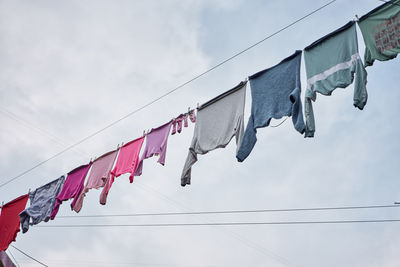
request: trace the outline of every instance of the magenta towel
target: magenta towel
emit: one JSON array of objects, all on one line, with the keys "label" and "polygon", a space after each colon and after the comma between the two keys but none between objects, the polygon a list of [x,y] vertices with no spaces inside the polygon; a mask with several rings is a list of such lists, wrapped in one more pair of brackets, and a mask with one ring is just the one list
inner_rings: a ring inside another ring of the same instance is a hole
[{"label": "magenta towel", "polygon": [[84,185],[84,181],[87,174],[92,164],[91,162],[88,164],[80,166],[69,172],[60,194],[56,198],[56,202],[51,215],[51,219],[53,220],[57,214],[60,206],[64,200],[65,201],[74,198],[73,202],[71,204],[71,209],[73,208],[79,196],[83,189]]},{"label": "magenta towel", "polygon": [[[78,213],[81,209],[83,205],[83,201],[86,194],[90,189],[97,189],[105,186],[106,182],[111,176],[111,171],[118,153],[118,150],[113,150],[115,151],[108,152],[104,154],[95,160],[92,165],[86,184],[79,196],[78,199],[72,209]],[[100,203],[103,196],[103,192],[100,197]]]},{"label": "magenta towel", "polygon": [[163,165],[165,164],[166,153],[167,145],[168,138],[171,126],[173,122],[171,119],[171,121],[157,128],[153,128],[149,134],[147,134],[146,146],[136,170],[134,174],[136,176],[142,175],[143,161],[145,159],[151,157],[154,155],[159,155],[158,162]]}]

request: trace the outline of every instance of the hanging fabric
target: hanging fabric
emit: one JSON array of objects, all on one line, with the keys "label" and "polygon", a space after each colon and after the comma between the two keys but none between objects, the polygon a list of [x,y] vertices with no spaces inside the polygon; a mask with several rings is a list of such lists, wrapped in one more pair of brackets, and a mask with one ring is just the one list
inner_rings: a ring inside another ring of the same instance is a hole
[{"label": "hanging fabric", "polygon": [[57,196],[55,205],[51,215],[51,219],[53,220],[57,214],[60,206],[64,201],[74,198],[71,204],[71,208],[72,210],[79,196],[83,189],[84,185],[84,181],[87,174],[92,164],[92,161],[88,164],[79,166],[68,173],[67,177],[61,191]]},{"label": "hanging fabric", "polygon": [[159,155],[158,164],[165,165],[166,154],[168,138],[170,132],[171,124],[172,126],[172,121],[156,128],[153,128],[149,134],[147,134],[146,145],[139,163],[135,172],[133,176],[140,176],[142,173],[143,164],[143,160],[153,156],[154,155]]},{"label": "hanging fabric", "polygon": [[[104,187],[111,176],[111,171],[118,153],[118,148],[117,150],[111,151],[104,154],[95,160],[92,165],[88,178],[83,190],[79,196],[77,201],[73,208],[73,210],[79,213],[83,205],[83,201],[86,195],[90,189],[98,189]],[[105,198],[106,198],[104,190],[103,190],[100,196],[100,203],[106,202]]]},{"label": "hanging fabric", "polygon": [[15,199],[2,206],[1,210],[0,221],[0,251],[5,251],[8,247],[10,243],[16,240],[17,235],[20,230],[20,222],[19,213],[24,210],[29,197],[28,198],[28,193]]},{"label": "hanging fabric", "polygon": [[62,187],[65,180],[64,176],[59,177],[61,178],[56,179],[49,183],[38,188],[34,191],[29,193],[30,206],[19,214],[20,219],[21,223],[22,232],[25,233],[29,230],[29,225],[35,225],[43,221],[47,222],[50,218],[52,212],[56,201],[56,197],[60,192]]},{"label": "hanging fabric", "polygon": [[191,183],[191,169],[193,165],[197,160],[197,154],[205,154],[215,149],[226,147],[230,141],[235,135],[236,139],[236,144],[238,147],[242,139],[244,128],[243,116],[245,103],[246,86],[246,82],[241,82],[239,85],[209,101],[198,108],[197,119],[191,144],[181,177],[181,185],[184,186]]},{"label": "hanging fabric", "polygon": [[188,127],[188,117],[192,123],[195,123],[196,121],[196,116],[193,108],[192,110],[189,109],[187,113],[181,114],[179,116],[172,120],[172,128],[171,135],[173,135],[177,133],[175,132],[181,133],[182,129],[182,123],[184,127]]},{"label": "hanging fabric", "polygon": [[171,135],[174,135],[176,132],[181,133],[182,129],[182,122],[184,123],[184,127],[188,127],[188,113],[184,113],[186,114],[181,114],[176,118],[172,121],[172,130]]},{"label": "hanging fabric", "polygon": [[251,152],[255,145],[257,140],[256,134],[258,128],[269,126],[271,119],[279,119],[285,116],[292,116],[293,125],[296,130],[302,134],[305,128],[302,110],[302,106],[300,96],[301,92],[300,75],[301,55],[302,51],[298,50],[292,55],[283,60],[278,64],[268,69],[259,72],[249,77],[252,99],[251,113],[242,142],[236,156],[239,162],[244,161]]},{"label": "hanging fabric", "polygon": [[123,174],[129,173],[130,175],[129,179],[132,184],[133,180],[133,174],[138,166],[139,160],[139,155],[143,142],[145,138],[145,134],[143,136],[134,140],[129,142],[121,147],[119,153],[114,169],[112,170],[110,179],[108,179],[105,185],[101,194],[100,201],[101,204],[105,205],[109,191],[116,177],[117,177]]},{"label": "hanging fabric", "polygon": [[312,44],[304,49],[304,55],[307,79],[307,87],[305,95],[305,106],[306,128],[305,137],[313,137],[315,130],[315,123],[313,110],[311,101],[316,101],[317,92],[325,95],[331,95],[336,88],[345,88],[352,83],[354,78],[354,91],[353,102],[354,106],[362,110],[366,104],[367,100],[367,92],[366,88],[367,78],[367,73],[359,55],[356,28],[355,22],[351,21],[339,29],[316,41]]},{"label": "hanging fabric", "polygon": [[3,267],[14,267],[16,266],[9,257],[5,251],[0,251],[0,266]]},{"label": "hanging fabric", "polygon": [[366,66],[372,66],[375,60],[384,61],[395,58],[400,51],[400,0],[393,0],[382,5],[374,9],[359,19],[358,24],[362,33],[366,48],[365,47],[364,61]]}]

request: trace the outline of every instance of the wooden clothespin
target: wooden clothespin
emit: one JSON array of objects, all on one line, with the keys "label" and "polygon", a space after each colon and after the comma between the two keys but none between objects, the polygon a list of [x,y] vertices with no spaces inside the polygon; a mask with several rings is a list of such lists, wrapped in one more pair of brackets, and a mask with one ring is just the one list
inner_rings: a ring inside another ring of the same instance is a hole
[{"label": "wooden clothespin", "polygon": [[143,130],[143,136],[145,136],[146,132],[146,130]]},{"label": "wooden clothespin", "polygon": [[2,201],[1,204],[0,208],[2,208],[4,205],[4,201]]},{"label": "wooden clothespin", "polygon": [[357,14],[355,16],[355,21],[359,21],[359,18]]},{"label": "wooden clothespin", "polygon": [[197,110],[199,107],[199,103],[197,103]]},{"label": "wooden clothespin", "polygon": [[188,114],[190,111],[190,107],[188,107]]}]

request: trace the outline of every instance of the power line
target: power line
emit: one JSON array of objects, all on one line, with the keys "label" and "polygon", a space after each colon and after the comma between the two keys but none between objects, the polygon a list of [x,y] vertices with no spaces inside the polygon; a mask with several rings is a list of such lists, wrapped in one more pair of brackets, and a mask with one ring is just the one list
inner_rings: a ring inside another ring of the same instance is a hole
[{"label": "power line", "polygon": [[343,220],[321,221],[289,221],[255,222],[222,222],[200,223],[168,223],[146,224],[101,224],[61,225],[35,226],[42,228],[73,228],[96,227],[168,227],[191,226],[238,226],[261,225],[288,225],[311,224],[339,224],[362,223],[385,223],[400,222],[400,219],[370,219],[366,220]]},{"label": "power line", "polygon": [[[68,146],[68,143],[63,141],[63,140],[58,137],[50,132],[45,130],[42,128],[33,124],[26,120],[18,116],[14,113],[4,108],[0,107],[0,112],[7,116],[14,121],[15,121],[28,128],[36,131],[41,134],[46,136],[50,139],[62,146],[64,147]],[[86,157],[90,157],[89,155],[79,150],[74,149],[71,151],[78,153],[82,156]]]},{"label": "power line", "polygon": [[36,259],[24,252],[13,245],[11,245],[14,249],[18,250],[18,251],[26,256],[31,259],[42,265],[46,267],[47,267],[49,266],[45,264]]},{"label": "power line", "polygon": [[366,209],[389,208],[400,208],[400,205],[371,205],[367,206],[352,206],[330,207],[323,207],[301,208],[275,209],[267,209],[245,210],[234,210],[212,211],[208,211],[186,212],[176,212],[154,213],[143,213],[121,214],[111,214],[79,215],[73,215],[57,216],[57,218],[87,218],[110,217],[128,217],[151,216],[163,216],[186,215],[194,215],[217,214],[229,214],[252,213],[280,212],[289,212],[312,211],[337,210],[347,210]]},{"label": "power line", "polygon": [[261,40],[246,48],[238,52],[232,56],[226,59],[203,72],[197,75],[191,79],[168,91],[162,95],[142,106],[125,115],[117,120],[109,124],[97,131],[89,135],[77,142],[67,147],[61,151],[55,154],[49,158],[35,165],[12,178],[8,179],[0,185],[0,188],[17,179],[29,172],[33,170],[58,156],[82,143],[91,138],[95,136],[125,119],[142,110],[178,90],[182,88],[188,84],[196,80],[221,66],[260,44],[294,25],[310,16],[328,6],[337,1],[338,0],[333,0],[329,2],[296,20],[286,26],[271,34]]}]

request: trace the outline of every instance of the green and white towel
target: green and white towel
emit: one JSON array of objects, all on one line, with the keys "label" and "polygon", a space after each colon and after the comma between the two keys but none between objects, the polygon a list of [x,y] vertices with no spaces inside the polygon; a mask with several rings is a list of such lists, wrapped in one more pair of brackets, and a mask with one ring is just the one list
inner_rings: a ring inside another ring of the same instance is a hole
[{"label": "green and white towel", "polygon": [[311,100],[316,101],[316,92],[326,95],[330,95],[337,88],[344,88],[351,84],[354,79],[354,106],[362,110],[367,102],[367,95],[366,84],[367,73],[359,55],[356,28],[355,22],[349,22],[344,26],[316,41],[304,49],[304,56],[306,68],[307,82],[307,88],[305,94],[305,106],[306,128],[305,137],[313,137],[315,130],[315,120]]}]

